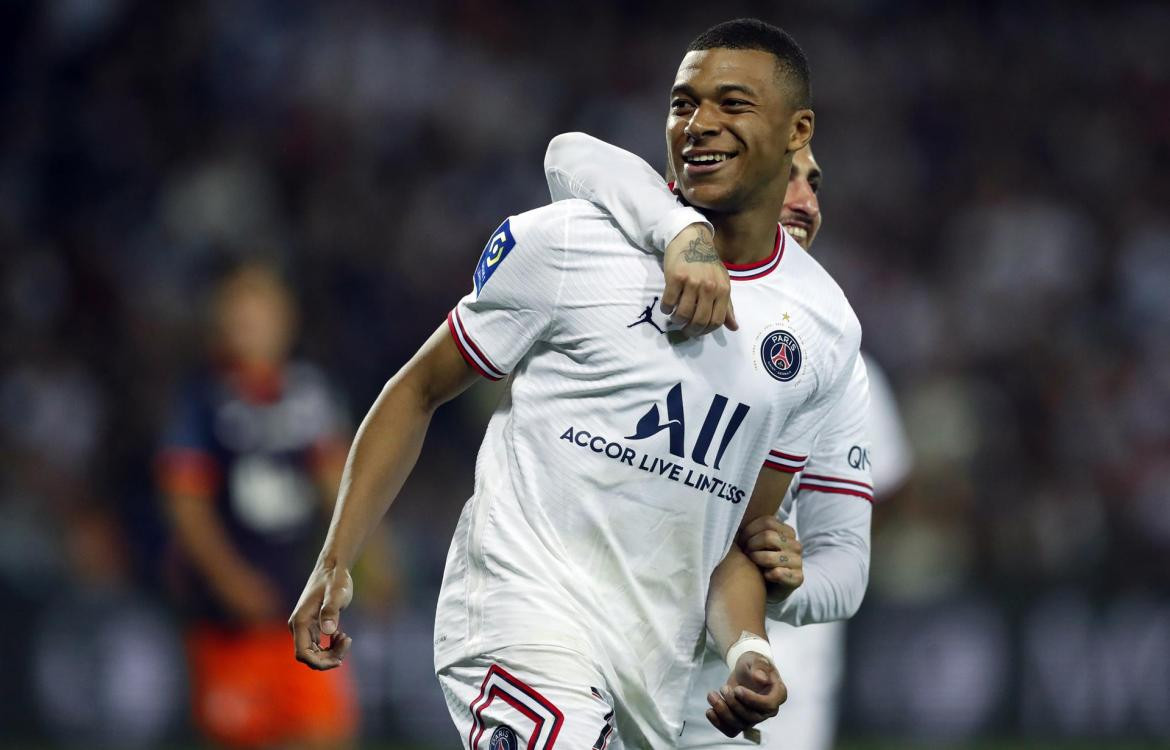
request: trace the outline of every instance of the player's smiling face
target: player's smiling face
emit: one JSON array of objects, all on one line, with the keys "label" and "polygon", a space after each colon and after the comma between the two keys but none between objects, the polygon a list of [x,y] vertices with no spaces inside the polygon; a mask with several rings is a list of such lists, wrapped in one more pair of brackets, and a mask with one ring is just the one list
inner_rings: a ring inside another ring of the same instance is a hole
[{"label": "player's smiling face", "polygon": [[778,75],[776,58],[767,51],[717,48],[689,52],[682,60],[671,94],[667,133],[671,163],[681,195],[695,207],[734,213],[766,199],[775,207],[786,186],[786,154],[803,145],[811,135],[811,110],[800,110],[807,114],[807,134],[794,132],[801,118],[789,102],[784,82]]},{"label": "player's smiling face", "polygon": [[819,206],[818,194],[822,176],[821,171],[811,151],[811,146],[807,146],[794,154],[784,202],[781,213],[780,222],[800,245],[808,251],[821,226],[822,218]]}]

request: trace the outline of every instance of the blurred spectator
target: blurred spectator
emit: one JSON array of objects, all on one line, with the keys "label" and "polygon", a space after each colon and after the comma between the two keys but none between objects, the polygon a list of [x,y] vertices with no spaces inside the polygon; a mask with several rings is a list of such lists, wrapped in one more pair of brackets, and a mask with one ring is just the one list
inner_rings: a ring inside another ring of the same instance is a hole
[{"label": "blurred spectator", "polygon": [[196,723],[209,738],[228,746],[256,747],[298,742],[338,748],[353,738],[357,727],[356,705],[347,669],[317,674],[292,661],[285,618],[298,597],[300,581],[319,541],[323,508],[329,508],[337,488],[347,449],[342,417],[320,372],[306,363],[287,360],[294,329],[294,308],[290,293],[271,269],[256,264],[233,269],[215,285],[213,301],[214,349],[210,365],[190,379],[179,398],[159,458],[159,477],[182,566],[179,585],[189,624],[187,639]]}]

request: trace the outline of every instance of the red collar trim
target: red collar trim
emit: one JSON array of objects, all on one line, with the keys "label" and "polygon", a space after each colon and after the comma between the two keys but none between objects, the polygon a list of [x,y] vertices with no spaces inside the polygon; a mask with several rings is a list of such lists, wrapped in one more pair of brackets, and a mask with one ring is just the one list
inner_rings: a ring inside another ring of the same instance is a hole
[{"label": "red collar trim", "polygon": [[778,223],[777,228],[777,234],[773,251],[767,258],[756,262],[745,264],[724,264],[731,279],[740,281],[760,278],[769,274],[778,267],[783,256],[786,243],[786,234]]}]

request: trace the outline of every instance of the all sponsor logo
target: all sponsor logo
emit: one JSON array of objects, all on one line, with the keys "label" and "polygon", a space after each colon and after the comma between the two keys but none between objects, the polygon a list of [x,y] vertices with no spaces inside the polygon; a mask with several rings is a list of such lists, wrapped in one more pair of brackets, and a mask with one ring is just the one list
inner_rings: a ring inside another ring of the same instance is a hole
[{"label": "all sponsor logo", "polygon": [[782,382],[790,381],[798,374],[802,361],[802,354],[800,346],[794,335],[784,329],[779,329],[766,334],[760,346],[760,357],[765,370],[775,379]]},{"label": "all sponsor logo", "polygon": [[[666,420],[662,419],[658,403],[654,404],[638,421],[634,434],[625,437],[631,440],[642,440],[653,436],[664,430],[669,430],[669,449],[672,455],[685,458],[685,417],[682,395],[682,386],[679,382],[668,391],[666,399]],[[699,465],[707,466],[708,455],[729,401],[725,396],[716,394],[709,406],[700,431],[691,451],[691,459]],[[714,456],[713,468],[719,469],[721,460],[729,444],[741,425],[750,408],[747,404],[738,403],[719,437],[718,446]]]},{"label": "all sponsor logo", "polygon": [[[648,451],[640,451],[622,442],[571,425],[560,435],[561,439],[628,466],[677,482],[736,504],[744,499],[745,491],[715,474],[721,467],[721,462],[750,410],[748,404],[738,403],[732,408],[727,397],[717,394],[712,398],[693,443],[688,446],[682,384],[677,382],[666,394],[664,415],[661,403],[654,403],[637,421],[633,433],[621,439],[627,441],[644,441],[666,431],[666,446],[672,458],[667,458]],[[689,459],[689,465],[676,459]]]}]

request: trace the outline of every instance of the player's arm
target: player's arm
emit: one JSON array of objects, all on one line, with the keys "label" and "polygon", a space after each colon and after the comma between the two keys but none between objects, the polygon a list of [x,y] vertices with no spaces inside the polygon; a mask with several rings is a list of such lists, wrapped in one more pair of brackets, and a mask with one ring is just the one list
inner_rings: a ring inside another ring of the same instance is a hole
[{"label": "player's arm", "polygon": [[[547,335],[556,314],[564,266],[563,256],[576,212],[572,206],[547,206],[505,220],[490,237],[473,275],[474,290],[462,299],[414,357],[388,382],[359,427],[346,464],[332,521],[316,566],[288,623],[294,635],[297,658],[315,669],[338,667],[349,646],[349,638],[339,632],[339,614],[352,598],[352,581],[349,571],[364,540],[391,504],[415,464],[434,409],[463,391],[480,375],[497,381],[510,373],[535,342]],[[322,634],[332,636],[324,649],[318,641]]]},{"label": "player's arm", "polygon": [[[417,460],[431,417],[437,408],[469,387],[479,377],[460,353],[446,324],[437,329],[409,362],[385,385],[358,429],[345,466],[330,527],[316,564],[288,623],[294,637],[297,659],[316,669],[330,669],[340,665],[350,645],[350,638],[338,630],[340,611],[350,603],[354,586],[349,572],[368,533],[376,526],[401,488]],[[327,647],[320,646],[321,634],[332,636]]]},{"label": "player's arm", "polygon": [[700,335],[725,325],[732,330],[737,329],[730,293],[730,280],[713,244],[713,228],[701,213],[680,203],[661,177],[637,155],[583,133],[565,133],[552,138],[546,152],[544,169],[553,201],[575,198],[586,200],[609,213],[623,233],[635,244],[654,253],[664,254],[665,289],[661,301],[661,310],[686,326],[683,330],[689,335]]},{"label": "player's arm", "polygon": [[[765,583],[761,570],[737,544],[732,544],[730,551],[713,573],[708,598],[707,628],[719,652],[724,655],[730,670],[727,681],[721,689],[708,694],[707,719],[727,736],[734,736],[775,714],[787,696],[787,691],[773,662],[765,628]],[[758,518],[774,515],[793,475],[765,468],[761,471],[741,525],[741,531]]]},{"label": "player's arm", "polygon": [[855,613],[863,599],[868,577],[873,488],[869,467],[870,440],[868,427],[869,385],[865,363],[858,357],[840,400],[830,412],[796,488],[795,510],[799,521],[800,540],[795,539],[792,529],[772,516],[758,518],[744,527],[740,541],[753,561],[762,568],[770,589],[768,618],[796,625],[846,619]]}]

